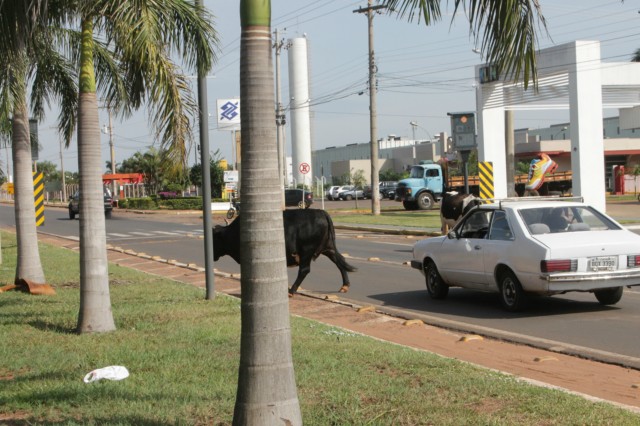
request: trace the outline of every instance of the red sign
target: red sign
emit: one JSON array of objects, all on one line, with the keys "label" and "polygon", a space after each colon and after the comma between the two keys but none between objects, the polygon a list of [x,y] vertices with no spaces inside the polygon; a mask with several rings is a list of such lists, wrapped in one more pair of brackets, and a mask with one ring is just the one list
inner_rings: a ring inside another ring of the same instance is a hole
[{"label": "red sign", "polygon": [[303,174],[307,174],[310,170],[310,165],[307,163],[301,163],[299,167],[299,171]]}]

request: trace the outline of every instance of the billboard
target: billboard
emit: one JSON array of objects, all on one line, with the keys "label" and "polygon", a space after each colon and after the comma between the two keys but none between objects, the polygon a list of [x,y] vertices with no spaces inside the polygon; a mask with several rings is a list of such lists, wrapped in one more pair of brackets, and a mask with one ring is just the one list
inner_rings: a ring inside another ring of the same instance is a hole
[{"label": "billboard", "polygon": [[217,104],[216,111],[218,130],[239,130],[241,121],[240,116],[240,99],[217,99]]}]

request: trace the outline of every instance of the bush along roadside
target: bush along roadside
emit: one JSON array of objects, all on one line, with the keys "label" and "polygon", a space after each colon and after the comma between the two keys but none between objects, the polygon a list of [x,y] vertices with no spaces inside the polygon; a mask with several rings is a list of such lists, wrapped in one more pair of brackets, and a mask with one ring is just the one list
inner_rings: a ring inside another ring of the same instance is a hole
[{"label": "bush along roadside", "polygon": [[[177,210],[202,210],[202,197],[159,198],[152,195],[152,197],[136,198],[129,198],[119,201],[119,207],[124,209],[147,210],[156,210],[160,209]],[[211,200],[214,201],[224,201],[222,200]]]}]

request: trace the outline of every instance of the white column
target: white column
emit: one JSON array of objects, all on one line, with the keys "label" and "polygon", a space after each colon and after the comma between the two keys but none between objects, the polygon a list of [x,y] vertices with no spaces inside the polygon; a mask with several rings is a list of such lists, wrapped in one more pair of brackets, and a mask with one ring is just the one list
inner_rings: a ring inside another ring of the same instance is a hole
[{"label": "white column", "polygon": [[602,100],[600,58],[600,46],[598,41],[575,41],[569,50],[568,58],[571,63],[569,67],[569,85],[571,136],[571,163],[573,174],[573,195],[584,197],[585,202],[603,211],[606,209],[604,155]]},{"label": "white column", "polygon": [[507,198],[507,182],[506,167],[504,106],[503,85],[499,83],[485,86],[481,84],[476,92],[477,129],[478,161],[493,161],[494,181],[494,198]]},{"label": "white column", "polygon": [[289,89],[291,97],[290,107],[292,156],[293,160],[292,169],[296,182],[310,184],[309,180],[313,178],[313,171],[309,169],[306,174],[300,173],[300,167],[304,162],[311,167],[311,141],[309,95],[309,88],[307,50],[307,38],[295,38],[290,40],[289,55]]}]

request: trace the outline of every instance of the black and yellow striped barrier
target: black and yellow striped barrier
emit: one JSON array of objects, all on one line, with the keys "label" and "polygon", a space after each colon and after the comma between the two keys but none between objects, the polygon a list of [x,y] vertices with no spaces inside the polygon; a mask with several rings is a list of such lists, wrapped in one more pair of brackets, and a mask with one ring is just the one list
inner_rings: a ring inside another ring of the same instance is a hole
[{"label": "black and yellow striped barrier", "polygon": [[33,172],[34,203],[35,208],[36,220],[36,226],[43,226],[45,221],[44,210],[44,181],[42,172]]},{"label": "black and yellow striped barrier", "polygon": [[494,198],[494,185],[493,166],[492,162],[478,162],[479,178],[479,194],[481,199],[489,200]]}]

